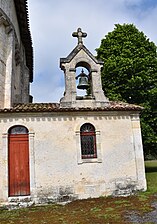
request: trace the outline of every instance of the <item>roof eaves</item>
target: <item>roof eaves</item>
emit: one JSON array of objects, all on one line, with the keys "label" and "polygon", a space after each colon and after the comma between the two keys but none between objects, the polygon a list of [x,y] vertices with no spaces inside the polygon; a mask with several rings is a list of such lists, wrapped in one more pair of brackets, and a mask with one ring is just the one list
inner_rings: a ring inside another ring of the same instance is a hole
[{"label": "roof eaves", "polygon": [[31,35],[29,26],[28,9],[27,0],[14,0],[16,10],[17,14],[18,21],[20,29],[21,38],[24,46],[25,47],[26,57],[26,64],[29,69],[30,73],[30,82],[33,82],[33,51]]},{"label": "roof eaves", "polygon": [[92,108],[88,107],[84,108],[61,108],[59,103],[36,103],[22,104],[18,104],[11,108],[0,109],[0,113],[16,113],[38,112],[81,112],[79,111],[84,112],[89,111],[87,112],[96,111],[139,111],[143,110],[143,107],[135,105],[125,103],[113,102],[109,102],[106,106],[102,107]]}]

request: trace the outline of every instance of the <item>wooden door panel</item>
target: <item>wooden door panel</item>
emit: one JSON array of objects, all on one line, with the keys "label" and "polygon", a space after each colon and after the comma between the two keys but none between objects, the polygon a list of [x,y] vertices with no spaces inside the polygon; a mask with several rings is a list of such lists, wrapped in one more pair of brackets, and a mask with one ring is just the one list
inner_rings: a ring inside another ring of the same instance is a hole
[{"label": "wooden door panel", "polygon": [[29,166],[29,156],[28,139],[28,135],[22,134],[17,134],[15,135],[10,135],[9,138],[9,196],[20,196],[29,195],[30,193],[30,185]]}]

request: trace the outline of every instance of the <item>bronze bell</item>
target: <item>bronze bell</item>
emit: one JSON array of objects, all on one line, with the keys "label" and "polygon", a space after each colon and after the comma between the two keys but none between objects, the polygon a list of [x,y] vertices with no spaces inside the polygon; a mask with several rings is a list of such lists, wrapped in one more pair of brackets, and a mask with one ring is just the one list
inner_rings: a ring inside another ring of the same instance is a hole
[{"label": "bronze bell", "polygon": [[82,71],[76,78],[77,80],[79,77],[79,83],[77,87],[78,89],[82,89],[82,90],[90,88],[89,87],[88,80],[88,76],[85,74],[83,70]]}]

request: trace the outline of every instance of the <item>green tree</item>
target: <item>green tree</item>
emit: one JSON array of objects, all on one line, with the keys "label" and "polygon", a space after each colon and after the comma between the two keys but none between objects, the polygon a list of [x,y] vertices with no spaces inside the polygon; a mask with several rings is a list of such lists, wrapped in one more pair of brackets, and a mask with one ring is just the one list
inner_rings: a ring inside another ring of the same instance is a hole
[{"label": "green tree", "polygon": [[114,30],[106,35],[104,39],[102,39],[100,47],[96,49],[97,53],[97,57],[104,61],[104,65],[102,71],[102,81],[103,89],[107,97],[111,100],[126,101],[126,102],[140,105],[144,107],[141,117],[142,134],[143,140],[144,150],[145,156],[152,155],[157,155],[157,49],[156,45],[147,38],[144,33],[139,31],[133,24],[116,24]]}]

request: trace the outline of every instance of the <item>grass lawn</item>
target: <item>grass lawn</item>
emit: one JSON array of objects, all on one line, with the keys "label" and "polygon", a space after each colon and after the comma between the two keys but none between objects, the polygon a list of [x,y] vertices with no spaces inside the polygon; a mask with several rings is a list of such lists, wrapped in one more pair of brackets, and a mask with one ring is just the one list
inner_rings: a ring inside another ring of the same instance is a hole
[{"label": "grass lawn", "polygon": [[145,164],[146,173],[147,185],[148,187],[147,192],[153,194],[153,193],[157,193],[157,160],[153,160],[155,161],[146,161]]},{"label": "grass lawn", "polygon": [[60,205],[50,205],[37,207],[33,207],[22,209],[9,211],[5,210],[0,210],[0,224],[61,224],[106,224],[111,223],[115,224],[118,223],[122,224],[127,223],[126,220],[125,215],[127,212],[135,210],[139,215],[141,215],[152,210],[151,204],[153,200],[157,199],[156,192],[157,194],[157,161],[145,161],[146,169],[146,174],[148,186],[148,190],[135,196],[114,198],[112,197],[102,197],[95,199],[89,199],[85,200],[75,201],[64,206]]}]

